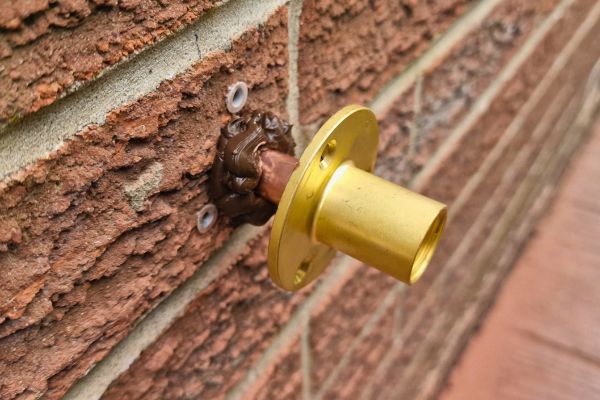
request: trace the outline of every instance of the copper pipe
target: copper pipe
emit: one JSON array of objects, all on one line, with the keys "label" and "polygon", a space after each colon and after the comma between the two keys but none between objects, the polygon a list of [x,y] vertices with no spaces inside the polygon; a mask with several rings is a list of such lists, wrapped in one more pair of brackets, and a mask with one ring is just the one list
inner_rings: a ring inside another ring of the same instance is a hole
[{"label": "copper pipe", "polygon": [[285,188],[293,172],[298,165],[298,160],[292,156],[287,154],[272,150],[265,150],[260,154],[261,178],[258,188],[259,193],[265,198],[274,204],[278,204]]}]

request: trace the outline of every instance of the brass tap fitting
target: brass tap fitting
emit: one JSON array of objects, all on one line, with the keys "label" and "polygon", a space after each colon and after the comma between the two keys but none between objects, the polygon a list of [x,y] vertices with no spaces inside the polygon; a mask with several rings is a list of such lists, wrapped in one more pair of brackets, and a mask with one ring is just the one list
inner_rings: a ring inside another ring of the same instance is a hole
[{"label": "brass tap fitting", "polygon": [[[273,281],[283,288],[292,291],[300,289],[316,279],[339,250],[408,284],[416,282],[425,270],[432,256],[444,229],[447,213],[445,205],[382,179],[371,174],[377,157],[378,134],[377,121],[372,111],[364,107],[353,105],[344,108],[331,117],[319,130],[298,160],[289,155],[289,146],[283,152],[276,150],[277,146],[253,145],[247,151],[256,153],[258,177],[253,193],[272,204],[277,204],[268,250],[269,273]],[[279,138],[272,143],[290,143]],[[223,174],[213,173],[213,179]],[[286,124],[286,135],[290,129]]]}]

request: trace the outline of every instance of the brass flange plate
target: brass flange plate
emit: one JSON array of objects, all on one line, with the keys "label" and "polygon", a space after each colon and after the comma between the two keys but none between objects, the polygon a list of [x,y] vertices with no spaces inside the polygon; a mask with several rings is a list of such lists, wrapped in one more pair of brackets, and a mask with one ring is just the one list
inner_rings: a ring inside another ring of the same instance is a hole
[{"label": "brass flange plate", "polygon": [[298,166],[292,175],[284,191],[276,213],[270,239],[268,254],[269,272],[272,280],[285,289],[292,291],[298,290],[317,278],[335,255],[336,251],[330,247],[317,242],[314,236],[314,216],[324,190],[329,180],[340,164],[350,161],[358,168],[371,172],[376,161],[379,132],[375,116],[371,110],[361,106],[353,105],[344,108],[331,117],[319,130],[302,155]]}]

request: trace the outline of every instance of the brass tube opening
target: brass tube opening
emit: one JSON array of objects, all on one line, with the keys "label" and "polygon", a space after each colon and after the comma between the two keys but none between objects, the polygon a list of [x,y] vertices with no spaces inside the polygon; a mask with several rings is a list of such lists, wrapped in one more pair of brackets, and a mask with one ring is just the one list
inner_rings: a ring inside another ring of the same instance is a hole
[{"label": "brass tube opening", "polygon": [[431,225],[424,238],[417,252],[410,275],[410,279],[409,284],[413,284],[420,278],[427,268],[436,249],[444,229],[447,217],[447,209],[442,209]]}]

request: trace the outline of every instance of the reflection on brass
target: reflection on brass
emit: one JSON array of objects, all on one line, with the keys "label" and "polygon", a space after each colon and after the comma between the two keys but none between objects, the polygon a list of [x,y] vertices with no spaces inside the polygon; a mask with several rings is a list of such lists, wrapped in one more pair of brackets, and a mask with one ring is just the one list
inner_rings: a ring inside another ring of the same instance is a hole
[{"label": "reflection on brass", "polygon": [[[443,232],[447,213],[445,205],[386,181],[371,174],[377,156],[378,128],[375,116],[369,109],[358,106],[348,106],[338,112],[325,123],[314,137],[298,161],[290,156],[291,148],[283,154],[281,150],[270,147],[266,150],[255,144],[244,147],[245,151],[252,148],[258,155],[257,159],[236,153],[240,165],[248,164],[245,175],[238,175],[232,182],[243,187],[252,187],[252,200],[262,205],[261,201],[278,205],[273,224],[268,253],[269,273],[274,282],[285,289],[294,291],[306,286],[321,274],[338,250],[364,262],[407,284],[415,283],[425,270]],[[254,212],[264,217],[261,211],[253,211],[250,202],[227,202],[226,207],[247,207],[246,214]],[[225,150],[223,163],[227,162],[231,150]],[[250,182],[239,180],[239,176],[245,176]],[[213,179],[224,175],[213,173]]]}]

